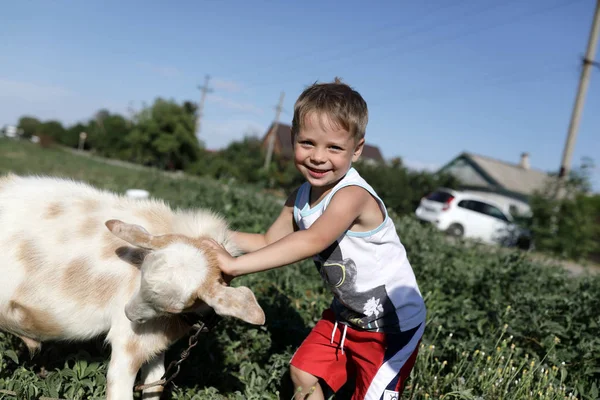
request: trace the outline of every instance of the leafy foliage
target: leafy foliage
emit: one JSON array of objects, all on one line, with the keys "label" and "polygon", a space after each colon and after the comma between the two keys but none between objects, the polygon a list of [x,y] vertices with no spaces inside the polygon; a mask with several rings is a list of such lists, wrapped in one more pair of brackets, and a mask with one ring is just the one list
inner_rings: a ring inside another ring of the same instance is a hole
[{"label": "leafy foliage", "polygon": [[158,98],[151,107],[143,110],[140,114],[136,125],[127,138],[127,143],[131,149],[131,160],[139,164],[156,166],[163,169],[181,169],[198,159],[199,144],[195,134],[195,116],[185,108],[180,106],[173,101],[168,101]]},{"label": "leafy foliage", "polygon": [[525,220],[534,237],[537,249],[555,254],[561,257],[578,260],[587,258],[589,254],[600,251],[600,195],[593,195],[589,193],[590,187],[589,170],[594,167],[588,163],[584,163],[580,169],[575,171],[570,178],[563,181],[551,180],[545,188],[531,197],[530,204],[533,215],[530,219]]},{"label": "leafy foliage", "polygon": [[[559,267],[532,262],[526,254],[514,251],[490,252],[479,247],[450,243],[439,233],[408,216],[400,217],[391,212],[416,274],[428,308],[428,320],[422,348],[406,392],[406,398],[519,399],[562,399],[570,395],[583,399],[597,398],[600,371],[597,361],[600,343],[597,333],[600,325],[600,276],[572,277]],[[267,316],[266,326],[255,327],[224,317],[212,332],[201,337],[167,394],[171,399],[291,399],[293,392],[288,375],[288,360],[331,300],[311,262],[305,261],[289,267],[244,277],[233,283],[251,286]],[[0,140],[0,173],[11,171],[21,174],[43,173],[81,179],[121,193],[131,187],[144,188],[176,207],[206,207],[222,212],[236,229],[254,232],[263,231],[279,211],[281,200],[265,193],[262,189],[243,184],[229,185],[210,179],[190,177],[132,166],[112,166],[89,157],[76,157],[57,149],[44,150],[30,143]],[[31,360],[17,338],[0,333],[0,389],[18,391],[26,400],[40,394],[73,398],[96,398],[103,395],[105,387],[104,375],[109,352],[99,339],[82,344],[46,343],[41,353]],[[187,345],[183,339],[167,352],[167,362],[176,358]],[[350,381],[335,398],[345,398],[353,387]]]},{"label": "leafy foliage", "polygon": [[19,119],[18,128],[23,130],[23,135],[25,138],[29,138],[36,134],[41,123],[37,118],[30,116],[24,116]]}]

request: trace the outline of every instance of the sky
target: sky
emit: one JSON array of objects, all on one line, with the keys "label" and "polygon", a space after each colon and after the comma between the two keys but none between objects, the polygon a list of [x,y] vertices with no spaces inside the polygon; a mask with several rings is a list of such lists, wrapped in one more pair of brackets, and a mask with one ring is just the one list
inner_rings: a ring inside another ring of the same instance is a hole
[{"label": "sky", "polygon": [[[206,74],[211,76],[199,136],[209,149],[218,149],[247,135],[263,136],[275,116],[275,109],[282,91],[285,97],[280,122],[291,123],[294,102],[303,89],[312,83],[330,81],[337,75],[361,93],[370,107],[366,142],[379,147],[385,158],[401,157],[406,165],[416,169],[436,170],[464,151],[518,164],[522,152],[529,152],[531,167],[556,173],[560,165],[580,75],[581,60],[586,51],[596,0],[461,0],[379,1],[370,6],[364,1],[327,2],[308,0],[300,2],[250,1],[60,1],[4,2],[0,19],[0,126],[15,124],[22,115],[33,115],[43,120],[56,119],[68,125],[89,119],[101,108],[129,116],[159,98],[198,102]],[[600,192],[600,68],[593,68],[571,163],[576,169],[587,156],[597,165],[591,174],[595,190]]]}]

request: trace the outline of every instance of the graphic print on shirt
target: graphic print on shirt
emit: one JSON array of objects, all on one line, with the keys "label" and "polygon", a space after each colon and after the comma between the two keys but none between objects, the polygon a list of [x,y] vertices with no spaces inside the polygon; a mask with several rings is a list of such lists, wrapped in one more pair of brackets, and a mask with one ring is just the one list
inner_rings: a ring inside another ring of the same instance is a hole
[{"label": "graphic print on shirt", "polygon": [[350,258],[344,258],[341,251],[338,241],[336,241],[316,257],[315,264],[322,278],[334,294],[333,311],[344,320],[362,329],[378,331],[382,327],[386,325],[398,325],[398,319],[393,305],[383,285],[370,289],[365,292],[358,292],[356,287],[357,271],[356,263]]}]

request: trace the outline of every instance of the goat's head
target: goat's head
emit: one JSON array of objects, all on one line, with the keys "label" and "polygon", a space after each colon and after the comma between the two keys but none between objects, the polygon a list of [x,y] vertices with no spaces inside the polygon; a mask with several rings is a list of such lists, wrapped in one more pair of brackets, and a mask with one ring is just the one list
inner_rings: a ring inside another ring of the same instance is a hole
[{"label": "goat's head", "polygon": [[138,290],[126,306],[125,313],[130,320],[141,323],[162,315],[179,313],[191,310],[205,303],[219,315],[235,317],[252,324],[262,325],[265,321],[265,315],[251,290],[246,287],[229,287],[224,283],[213,252],[210,248],[201,244],[201,238],[195,239],[180,234],[170,234],[154,236],[141,226],[127,223],[117,220],[109,220],[105,224],[113,234],[135,246],[149,250],[141,266],[141,281]]}]

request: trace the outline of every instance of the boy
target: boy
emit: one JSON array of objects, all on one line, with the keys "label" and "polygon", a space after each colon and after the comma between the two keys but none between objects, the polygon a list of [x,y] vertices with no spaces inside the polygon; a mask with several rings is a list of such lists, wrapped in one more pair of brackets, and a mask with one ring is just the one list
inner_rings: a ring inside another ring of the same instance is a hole
[{"label": "boy", "polygon": [[215,243],[210,243],[216,251],[222,273],[230,278],[288,265],[312,256],[320,274],[334,295],[331,305],[293,356],[290,370],[293,383],[298,390],[295,399],[324,399],[320,382],[324,382],[335,392],[341,388],[350,374],[357,379],[353,399],[399,399],[405,382],[413,366],[425,325],[426,308],[404,248],[382,201],[351,165],[361,156],[368,117],[367,106],[361,95],[336,78],[333,83],[315,84],[306,89],[295,103],[292,127],[295,166],[307,180],[290,195],[279,216],[264,235],[233,232],[234,239],[245,254],[236,259]]}]

